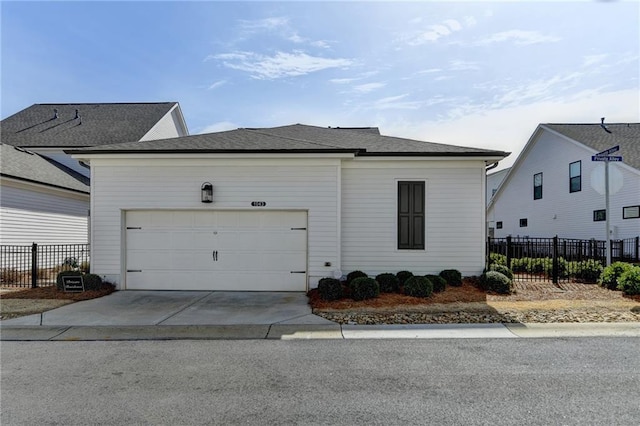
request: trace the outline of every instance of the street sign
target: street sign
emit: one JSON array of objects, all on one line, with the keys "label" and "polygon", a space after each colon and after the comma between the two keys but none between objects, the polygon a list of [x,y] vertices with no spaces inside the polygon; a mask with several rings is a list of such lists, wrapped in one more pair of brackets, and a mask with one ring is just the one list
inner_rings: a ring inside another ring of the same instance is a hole
[{"label": "street sign", "polygon": [[617,156],[599,155],[595,155],[593,156],[592,157],[592,161],[603,161],[610,162],[608,161],[620,162],[623,160],[622,156]]},{"label": "street sign", "polygon": [[606,156],[612,153],[619,151],[620,148],[619,145],[613,147],[603,151],[596,154],[596,156]]}]

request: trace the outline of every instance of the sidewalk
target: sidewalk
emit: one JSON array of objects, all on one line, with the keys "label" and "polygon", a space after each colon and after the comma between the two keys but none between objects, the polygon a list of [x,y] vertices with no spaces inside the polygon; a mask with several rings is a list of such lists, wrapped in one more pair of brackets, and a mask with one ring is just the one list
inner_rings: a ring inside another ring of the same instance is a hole
[{"label": "sidewalk", "polygon": [[522,338],[591,337],[640,337],[640,323],[531,323],[529,324],[440,324],[418,325],[354,325],[320,324],[194,325],[109,326],[49,326],[1,325],[0,340],[5,341],[111,341],[144,340],[218,340],[241,339],[277,339],[281,340],[312,339],[446,339],[463,338],[467,339]]}]

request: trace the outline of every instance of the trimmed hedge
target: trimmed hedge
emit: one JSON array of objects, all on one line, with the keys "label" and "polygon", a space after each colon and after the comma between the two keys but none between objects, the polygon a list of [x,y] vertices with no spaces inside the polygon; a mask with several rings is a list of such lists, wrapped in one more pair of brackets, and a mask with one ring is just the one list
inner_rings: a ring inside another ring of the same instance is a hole
[{"label": "trimmed hedge", "polygon": [[87,274],[83,275],[83,281],[85,290],[89,291],[94,290],[100,290],[102,287],[103,282],[102,278],[98,275],[94,274]]},{"label": "trimmed hedge", "polygon": [[462,275],[458,270],[454,269],[447,269],[440,272],[439,276],[443,278],[449,285],[454,286],[462,286]]},{"label": "trimmed hedge", "polygon": [[507,294],[511,293],[512,285],[512,281],[505,275],[500,272],[496,271],[489,271],[481,276],[480,283],[482,288],[487,291],[492,291],[501,294]]},{"label": "trimmed hedge", "polygon": [[405,295],[416,297],[426,298],[430,296],[433,292],[433,285],[431,281],[427,278],[423,276],[412,276],[405,282],[403,290]]},{"label": "trimmed hedge", "polygon": [[333,278],[322,278],[318,284],[318,291],[322,299],[329,301],[341,299],[343,296],[343,290],[341,282],[337,279]]},{"label": "trimmed hedge", "polygon": [[379,297],[380,291],[378,282],[375,279],[366,277],[359,277],[354,279],[349,284],[352,299],[357,301]]},{"label": "trimmed hedge", "polygon": [[490,265],[490,270],[499,272],[506,276],[511,280],[513,280],[513,274],[511,270],[507,267],[503,265],[495,264]]},{"label": "trimmed hedge", "polygon": [[359,270],[358,270],[350,272],[347,276],[346,279],[347,284],[350,284],[354,279],[363,277],[365,278],[369,276],[365,273]]},{"label": "trimmed hedge", "polygon": [[424,276],[432,283],[433,287],[433,292],[440,292],[445,290],[446,288],[447,283],[446,282],[443,278],[438,275],[433,275],[429,274]]},{"label": "trimmed hedge", "polygon": [[618,289],[623,291],[627,295],[636,295],[640,294],[640,266],[635,266],[624,272],[619,278],[618,281]]},{"label": "trimmed hedge", "polygon": [[614,262],[609,266],[605,267],[602,273],[598,282],[602,287],[612,290],[618,290],[618,281],[621,275],[629,270],[633,268],[633,265],[628,263],[622,262]]},{"label": "trimmed hedge", "polygon": [[597,282],[604,269],[601,263],[596,260],[590,259],[583,261],[577,262],[575,266],[576,266],[575,277],[582,280],[586,282]]},{"label": "trimmed hedge", "polygon": [[375,279],[378,283],[380,288],[380,292],[385,293],[392,293],[398,291],[400,281],[394,274],[390,273],[383,273],[376,276]]},{"label": "trimmed hedge", "polygon": [[399,271],[396,275],[396,276],[399,280],[400,286],[404,285],[406,281],[410,278],[414,276],[414,274],[412,272],[408,271]]}]

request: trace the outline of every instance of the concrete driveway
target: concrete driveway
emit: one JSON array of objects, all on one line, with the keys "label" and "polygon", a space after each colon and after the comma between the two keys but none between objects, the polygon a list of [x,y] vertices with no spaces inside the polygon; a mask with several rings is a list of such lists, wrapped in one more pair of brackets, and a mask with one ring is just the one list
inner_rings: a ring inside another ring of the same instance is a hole
[{"label": "concrete driveway", "polygon": [[163,325],[260,325],[272,324],[295,325],[310,325],[335,324],[311,313],[305,293],[275,292],[171,291],[119,291],[104,297],[75,303],[40,314],[2,321],[2,325],[82,326],[140,326]]}]

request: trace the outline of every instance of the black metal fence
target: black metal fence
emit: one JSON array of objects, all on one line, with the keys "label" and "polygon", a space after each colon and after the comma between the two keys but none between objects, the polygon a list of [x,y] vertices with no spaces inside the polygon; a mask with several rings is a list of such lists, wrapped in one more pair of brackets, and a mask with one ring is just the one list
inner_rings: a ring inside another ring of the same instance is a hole
[{"label": "black metal fence", "polygon": [[88,244],[39,245],[35,243],[29,246],[0,245],[0,286],[29,287],[48,286],[55,285],[57,274],[62,271],[78,269],[87,272],[89,271],[90,251]]},{"label": "black metal fence", "polygon": [[[493,263],[503,264],[509,267],[514,273],[517,280],[551,280],[555,283],[573,280],[592,282],[596,281],[601,271],[606,264],[606,241],[592,240],[567,239],[555,237],[548,238],[505,237],[507,238],[488,238],[487,245],[487,268]],[[621,240],[610,240],[611,260],[635,263],[640,263],[640,237]]]}]

